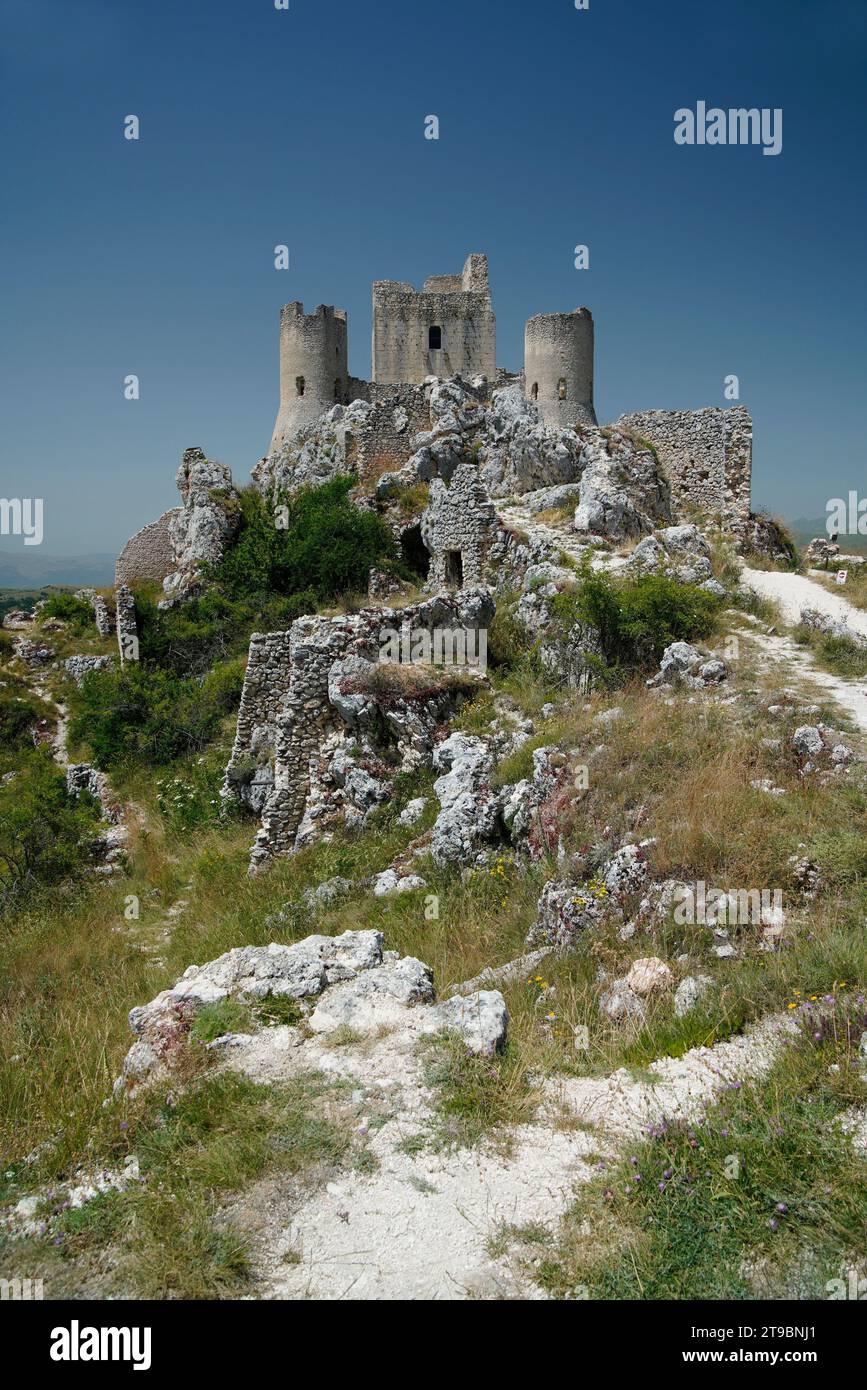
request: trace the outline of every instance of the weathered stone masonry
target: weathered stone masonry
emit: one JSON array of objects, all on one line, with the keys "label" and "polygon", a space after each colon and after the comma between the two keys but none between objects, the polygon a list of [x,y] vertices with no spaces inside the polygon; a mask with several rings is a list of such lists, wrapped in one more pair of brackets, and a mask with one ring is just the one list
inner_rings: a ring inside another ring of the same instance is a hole
[{"label": "weathered stone masonry", "polygon": [[484,375],[491,380],[496,374],[496,334],[488,278],[487,257],[481,254],[470,254],[460,275],[429,277],[420,293],[404,282],[375,281],[373,289],[372,380],[379,383],[422,382],[431,375],[440,377]]},{"label": "weathered stone masonry", "polygon": [[593,425],[597,424],[594,406],[593,384],[595,335],[592,314],[583,306],[572,313],[539,314],[528,320],[525,330],[525,389],[527,398],[537,407],[541,421],[550,428],[565,428],[579,423]]},{"label": "weathered stone masonry", "polygon": [[720,514],[728,518],[742,517],[749,513],[751,496],[752,422],[748,410],[739,406],[726,408],[708,408],[695,411],[659,411],[637,412],[622,416],[616,424],[647,439],[655,448],[670,482],[676,507],[690,506],[712,515]]},{"label": "weathered stone masonry", "polygon": [[249,653],[238,715],[235,738],[223,788],[224,797],[235,796],[253,810],[260,812],[274,784],[272,762],[276,746],[277,729],[276,720],[281,708],[281,693],[289,692],[291,673],[291,630],[251,635]]},{"label": "weathered stone masonry", "polygon": [[174,554],[171,535],[171,522],[180,509],[174,508],[167,511],[157,520],[144,527],[127,541],[116,561],[115,574],[115,584],[120,585],[140,581],[153,580],[160,583],[174,568]]},{"label": "weathered stone masonry", "polygon": [[421,536],[431,556],[428,586],[433,592],[486,583],[488,559],[499,529],[498,517],[474,464],[460,464],[455,470],[448,485],[440,478],[431,479],[429,504],[421,519]]},{"label": "weathered stone masonry", "polygon": [[134,596],[129,586],[123,585],[117,589],[115,596],[116,616],[116,630],[121,666],[127,661],[139,661],[139,655],[137,619]]},{"label": "weathered stone masonry", "polygon": [[[262,812],[262,823],[251,854],[251,871],[260,868],[276,855],[289,853],[317,833],[317,821],[327,809],[319,798],[322,785],[331,784],[335,756],[342,764],[347,803],[364,804],[365,787],[376,788],[376,782],[344,752],[347,732],[357,715],[377,702],[375,694],[344,694],[344,683],[356,681],[360,690],[380,666],[380,650],[385,632],[433,632],[444,629],[478,630],[487,626],[495,610],[488,590],[478,589],[434,598],[403,609],[379,608],[333,618],[311,616],[298,619],[288,631],[253,636],[234,745],[223,788],[224,799],[235,799]],[[444,716],[450,695],[415,697],[411,691],[389,712],[402,766],[415,766],[430,746],[430,728]],[[364,730],[354,727],[350,743],[364,742]]]}]

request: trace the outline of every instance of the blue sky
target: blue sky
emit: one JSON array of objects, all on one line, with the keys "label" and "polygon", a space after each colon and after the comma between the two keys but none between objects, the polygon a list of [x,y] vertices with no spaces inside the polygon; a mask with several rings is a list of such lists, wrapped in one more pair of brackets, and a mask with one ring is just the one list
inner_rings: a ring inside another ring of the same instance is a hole
[{"label": "blue sky", "polygon": [[[284,13],[269,0],[2,0],[3,301],[0,495],[45,498],[45,554],[108,552],[176,500],[173,478],[183,448],[198,444],[244,480],[267,446],[277,406],[278,307],[293,298],[348,310],[351,371],[370,375],[370,282],[457,271],[469,250],[488,252],[502,366],[520,367],[524,320],[533,313],[590,305],[597,325],[597,410],[602,421],[628,410],[724,404],[723,378],[734,372],[755,422],[753,500],[790,516],[823,514],[827,497],[860,487],[864,472],[864,73],[867,21],[865,0],[592,0],[584,13],[570,0],[444,0],[434,6],[400,0],[292,0]],[[677,147],[673,111],[702,99],[715,106],[783,107],[783,152],[774,159],[754,147]],[[139,142],[123,140],[123,118],[133,112],[142,120]],[[575,244],[590,245],[590,270],[573,269]],[[290,246],[290,270],[272,267],[276,243]],[[423,139],[424,117],[439,115],[441,140]],[[141,400],[124,400],[126,374],[141,378]],[[0,549],[21,551],[20,538],[0,538]]]}]

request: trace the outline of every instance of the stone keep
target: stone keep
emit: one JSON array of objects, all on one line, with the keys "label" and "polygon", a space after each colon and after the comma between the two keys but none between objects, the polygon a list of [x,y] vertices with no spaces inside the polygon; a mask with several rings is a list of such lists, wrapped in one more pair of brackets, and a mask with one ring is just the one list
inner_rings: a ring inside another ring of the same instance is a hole
[{"label": "stone keep", "polygon": [[594,325],[591,312],[582,306],[571,313],[540,314],[528,319],[525,330],[525,390],[527,398],[537,407],[542,423],[550,428],[565,428],[580,423],[593,425],[597,423],[593,399]]},{"label": "stone keep", "polygon": [[274,453],[304,426],[315,421],[336,403],[347,404],[349,397],[349,385],[346,311],[320,304],[312,315],[305,315],[303,303],[295,301],[282,307],[280,319],[280,403],[269,452]]},{"label": "stone keep", "polygon": [[375,383],[421,383],[429,376],[447,377],[483,375],[492,380],[496,375],[496,333],[489,286],[487,257],[482,254],[470,254],[460,275],[435,276],[426,280],[420,293],[401,281],[376,281],[373,287],[372,371]]}]

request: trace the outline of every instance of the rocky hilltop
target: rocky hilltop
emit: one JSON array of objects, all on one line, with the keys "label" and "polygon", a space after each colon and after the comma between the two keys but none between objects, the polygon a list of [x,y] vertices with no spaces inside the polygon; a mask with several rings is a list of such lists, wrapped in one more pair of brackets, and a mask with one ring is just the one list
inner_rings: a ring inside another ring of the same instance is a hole
[{"label": "rocky hilltop", "polygon": [[[244,486],[198,448],[183,454],[179,506],[136,535],[119,558],[117,591],[80,590],[4,620],[1,914],[10,936],[3,1260],[27,1258],[57,1292],[96,1297],[459,1298],[807,1296],[859,1263],[849,1235],[863,1203],[865,1045],[863,921],[864,708],[867,632],[857,581],[844,599],[798,563],[783,532],[745,506],[746,412],[697,412],[701,419],[544,422],[521,382],[454,376],[336,404],[281,438]],[[723,440],[730,465],[715,484],[698,455]],[[693,439],[694,486],[681,449]]]}]

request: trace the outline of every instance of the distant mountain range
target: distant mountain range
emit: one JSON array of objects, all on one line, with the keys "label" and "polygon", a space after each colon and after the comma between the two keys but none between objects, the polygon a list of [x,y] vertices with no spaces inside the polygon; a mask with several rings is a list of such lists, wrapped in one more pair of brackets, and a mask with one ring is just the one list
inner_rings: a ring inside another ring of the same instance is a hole
[{"label": "distant mountain range", "polygon": [[816,537],[822,537],[827,538],[826,523],[826,517],[822,516],[818,518],[806,518],[786,519],[786,523],[799,543],[804,543]]},{"label": "distant mountain range", "polygon": [[0,588],[38,589],[46,585],[65,585],[102,587],[113,584],[115,556],[110,554],[95,554],[67,557],[41,555],[37,546],[27,551],[0,551]]},{"label": "distant mountain range", "polygon": [[[814,538],[829,539],[826,515],[815,518],[785,518],[786,524],[789,528],[797,544],[801,547],[805,546]],[[867,537],[840,535],[837,540],[843,553],[867,553]]]}]

